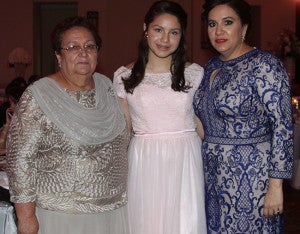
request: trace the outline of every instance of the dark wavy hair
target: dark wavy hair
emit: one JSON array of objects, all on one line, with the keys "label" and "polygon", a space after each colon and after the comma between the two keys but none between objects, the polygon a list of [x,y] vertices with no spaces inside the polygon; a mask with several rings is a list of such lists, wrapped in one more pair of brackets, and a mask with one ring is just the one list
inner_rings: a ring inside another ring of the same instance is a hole
[{"label": "dark wavy hair", "polygon": [[172,55],[172,60],[170,69],[172,76],[172,89],[176,91],[185,91],[191,87],[187,85],[186,86],[184,76],[184,72],[186,61],[186,45],[185,32],[187,25],[187,14],[179,4],[171,1],[157,1],[151,6],[145,16],[144,21],[146,27],[142,35],[138,48],[138,57],[132,69],[131,75],[127,78],[123,78],[124,86],[127,93],[133,93],[134,88],[140,84],[144,77],[145,73],[145,69],[148,62],[148,58],[149,48],[146,36],[147,31],[150,23],[154,21],[157,16],[167,13],[177,17],[180,24],[182,33],[178,48],[176,50]]},{"label": "dark wavy hair", "polygon": [[21,97],[23,93],[27,87],[28,86],[26,80],[22,77],[16,77],[6,86],[5,91],[7,97],[10,97],[15,104],[18,103],[18,102]]},{"label": "dark wavy hair", "polygon": [[247,35],[251,27],[252,22],[251,17],[251,6],[244,0],[206,0],[206,1],[203,5],[204,10],[202,14],[202,18],[207,26],[209,12],[215,7],[219,5],[227,5],[234,10],[239,17],[243,26],[248,25]]},{"label": "dark wavy hair", "polygon": [[74,27],[81,27],[85,28],[90,31],[93,36],[94,39],[97,46],[98,46],[98,50],[100,49],[102,44],[102,40],[98,34],[93,24],[90,23],[87,19],[83,17],[76,16],[74,17],[69,17],[58,23],[52,32],[51,36],[52,46],[53,50],[57,53],[60,54],[61,52],[61,48],[62,38],[65,32],[70,29]]}]

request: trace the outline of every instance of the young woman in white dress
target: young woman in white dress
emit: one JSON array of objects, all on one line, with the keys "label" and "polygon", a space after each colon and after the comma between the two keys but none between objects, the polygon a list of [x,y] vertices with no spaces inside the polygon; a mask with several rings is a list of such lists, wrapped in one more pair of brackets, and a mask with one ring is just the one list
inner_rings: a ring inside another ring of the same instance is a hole
[{"label": "young woman in white dress", "polygon": [[203,68],[195,63],[191,64],[186,61],[185,40],[185,31],[187,23],[187,15],[179,4],[169,1],[158,1],[152,5],[145,17],[143,36],[139,45],[139,55],[136,61],[126,67],[122,66],[115,72],[114,83],[129,123],[131,123],[133,135],[129,149],[128,205],[130,234],[193,234],[206,233],[206,224],[204,202],[204,188],[201,149],[201,140],[195,129],[201,130],[201,125],[198,126],[192,105],[193,96],[203,76]]}]

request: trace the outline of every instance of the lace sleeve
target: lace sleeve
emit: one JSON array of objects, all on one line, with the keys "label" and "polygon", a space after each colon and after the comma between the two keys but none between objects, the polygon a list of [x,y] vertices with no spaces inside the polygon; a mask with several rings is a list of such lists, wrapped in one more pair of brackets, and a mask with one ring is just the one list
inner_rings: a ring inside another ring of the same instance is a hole
[{"label": "lace sleeve", "polygon": [[292,114],[291,95],[288,76],[279,60],[271,55],[266,56],[262,56],[253,71],[256,76],[255,82],[256,80],[257,91],[262,103],[263,103],[271,124],[273,134],[272,139],[272,153],[269,162],[269,176],[275,178],[288,178],[292,175],[293,149],[293,131]]},{"label": "lace sleeve", "polygon": [[41,135],[41,112],[36,103],[29,89],[27,89],[22,96],[11,121],[10,127],[7,139],[7,155],[8,169],[9,183],[12,202],[21,203],[31,202],[35,201],[35,184],[36,172],[35,159],[38,148],[40,135]]},{"label": "lace sleeve", "polygon": [[124,84],[123,83],[122,78],[126,78],[129,77],[131,70],[123,66],[122,65],[114,74],[113,83],[116,90],[117,94],[120,98],[126,98],[126,93],[124,88]]},{"label": "lace sleeve", "polygon": [[191,85],[193,90],[196,90],[199,86],[202,80],[204,72],[204,69],[199,65],[195,63],[193,63],[188,67],[186,68],[185,73],[186,77],[186,81]]}]

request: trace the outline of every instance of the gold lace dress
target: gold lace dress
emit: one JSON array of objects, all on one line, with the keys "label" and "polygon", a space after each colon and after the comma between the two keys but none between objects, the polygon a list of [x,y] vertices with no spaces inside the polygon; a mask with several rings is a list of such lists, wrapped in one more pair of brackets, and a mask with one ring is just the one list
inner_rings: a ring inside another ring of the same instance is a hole
[{"label": "gold lace dress", "polygon": [[[126,155],[129,138],[126,128],[116,137],[112,140],[104,143],[91,145],[83,144],[69,137],[62,131],[47,117],[39,106],[30,89],[27,89],[20,100],[17,110],[12,120],[8,138],[8,158],[11,201],[17,203],[35,202],[38,208],[37,213],[41,228],[50,229],[42,233],[95,233],[89,229],[92,225],[98,233],[99,228],[105,228],[110,218],[115,225],[120,225],[115,232],[111,232],[105,229],[103,233],[126,233],[124,217],[126,201],[127,155]],[[85,91],[71,91],[65,90],[71,98],[87,108],[95,106],[95,90]],[[48,223],[48,227],[44,227],[43,220]],[[61,228],[57,222],[62,222]],[[118,216],[113,216],[115,211]],[[55,224],[51,225],[51,219]]]}]

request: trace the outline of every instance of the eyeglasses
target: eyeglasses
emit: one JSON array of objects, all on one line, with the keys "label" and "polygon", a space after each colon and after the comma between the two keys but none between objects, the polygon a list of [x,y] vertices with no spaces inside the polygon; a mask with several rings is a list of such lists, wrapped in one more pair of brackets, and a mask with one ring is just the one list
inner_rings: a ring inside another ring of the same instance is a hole
[{"label": "eyeglasses", "polygon": [[99,47],[97,45],[91,44],[86,44],[88,45],[84,45],[83,48],[81,46],[77,45],[71,45],[67,47],[63,48],[61,48],[59,49],[65,50],[71,53],[79,53],[83,51],[83,50],[87,53],[93,53],[97,52]]}]

